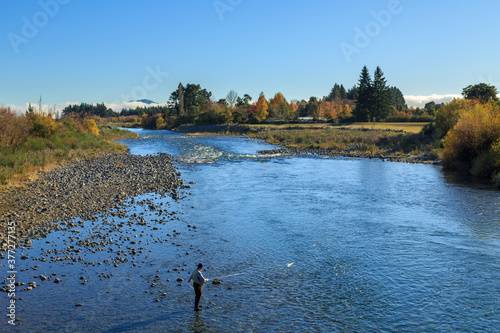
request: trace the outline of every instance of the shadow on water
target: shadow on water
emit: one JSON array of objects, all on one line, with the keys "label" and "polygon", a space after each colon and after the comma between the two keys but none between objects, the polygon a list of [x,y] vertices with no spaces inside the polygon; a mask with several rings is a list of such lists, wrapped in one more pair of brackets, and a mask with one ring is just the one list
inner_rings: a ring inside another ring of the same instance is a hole
[{"label": "shadow on water", "polygon": [[[193,311],[185,309],[186,310],[181,310],[167,314],[145,320],[132,323],[129,323],[115,327],[103,332],[104,333],[126,332],[135,331],[146,328],[150,325],[160,323],[169,319],[176,318],[184,316]],[[197,317],[199,321],[199,315],[200,314],[196,313]]]},{"label": "shadow on water", "polygon": [[498,189],[493,185],[489,179],[481,178],[476,177],[471,175],[467,172],[463,172],[445,169],[446,168],[440,168],[443,175],[445,182],[450,185],[468,187],[472,189],[491,191],[498,191]]},{"label": "shadow on water", "polygon": [[203,313],[185,309],[186,310],[181,310],[144,320],[125,324],[114,327],[102,332],[107,333],[136,332],[167,332],[172,331],[173,327],[170,325],[172,319],[176,320],[176,324],[182,322],[186,322],[182,329],[178,329],[177,331],[186,331],[195,333],[212,332],[209,324],[203,317]]}]

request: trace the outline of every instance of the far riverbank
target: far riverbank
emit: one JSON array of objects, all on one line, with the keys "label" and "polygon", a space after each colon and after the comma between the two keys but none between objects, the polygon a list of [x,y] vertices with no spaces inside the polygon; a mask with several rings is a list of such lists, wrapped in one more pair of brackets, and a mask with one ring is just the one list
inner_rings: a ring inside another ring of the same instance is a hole
[{"label": "far riverbank", "polygon": [[389,128],[362,126],[339,126],[328,124],[314,125],[298,125],[226,125],[180,126],[174,131],[191,134],[242,135],[254,138],[262,139],[269,143],[283,147],[278,149],[258,152],[264,154],[282,154],[287,155],[308,154],[362,158],[375,158],[387,161],[410,163],[439,164],[438,149],[434,148],[432,137],[416,132],[414,123],[410,133],[398,128],[407,128],[406,124],[399,126],[391,123]]}]

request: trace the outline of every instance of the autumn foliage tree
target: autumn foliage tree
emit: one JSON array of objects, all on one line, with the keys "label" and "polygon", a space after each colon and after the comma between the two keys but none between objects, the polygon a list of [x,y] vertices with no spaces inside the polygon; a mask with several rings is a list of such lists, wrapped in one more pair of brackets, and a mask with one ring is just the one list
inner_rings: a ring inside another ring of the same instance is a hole
[{"label": "autumn foliage tree", "polygon": [[299,107],[295,102],[291,101],[290,104],[290,111],[293,118],[295,118],[299,116],[297,112]]},{"label": "autumn foliage tree", "polygon": [[82,125],[86,131],[96,136],[99,136],[99,129],[94,119],[91,119],[87,118],[82,120]]},{"label": "autumn foliage tree", "polygon": [[269,111],[270,117],[281,120],[286,120],[290,119],[290,117],[291,109],[289,104],[286,100],[281,92],[279,92],[275,94],[275,96],[270,100],[269,105]]},{"label": "autumn foliage tree", "polygon": [[32,107],[30,104],[26,113],[26,117],[31,124],[31,134],[40,137],[45,138],[49,137],[56,132],[59,127],[51,113],[43,110],[42,106],[41,99],[37,108]]},{"label": "autumn foliage tree", "polygon": [[[457,117],[456,123],[449,131],[444,140],[441,158],[444,166],[456,169],[467,169],[474,175],[484,177],[496,177],[500,183],[500,106],[493,101],[483,102],[479,100],[464,100],[460,104],[464,107],[460,108],[454,108],[453,117]],[[452,103],[456,106],[458,103],[455,101]]]},{"label": "autumn foliage tree", "polygon": [[207,102],[203,108],[197,120],[197,124],[201,125],[204,124],[221,124],[226,123],[231,121],[232,115],[231,111],[232,107],[216,102]]},{"label": "autumn foliage tree", "polygon": [[456,125],[459,119],[461,114],[465,111],[470,109],[474,107],[476,103],[472,100],[460,99],[454,99],[454,100],[444,105],[438,110],[436,114],[435,127],[435,134],[437,138],[441,138],[445,137],[450,130]]},{"label": "autumn foliage tree", "polygon": [[24,142],[28,136],[32,128],[30,123],[27,118],[23,115],[16,115],[10,108],[4,107],[0,107],[0,148],[8,148],[16,151],[20,145],[20,144]]},{"label": "autumn foliage tree", "polygon": [[343,101],[329,101],[325,99],[322,99],[319,104],[319,114],[323,117],[329,120],[332,120],[337,123],[349,118],[352,116],[352,111],[350,105],[349,105]]},{"label": "autumn foliage tree", "polygon": [[266,100],[265,96],[263,92],[261,92],[260,96],[255,106],[255,117],[258,121],[262,121],[266,119],[268,116],[268,104]]}]

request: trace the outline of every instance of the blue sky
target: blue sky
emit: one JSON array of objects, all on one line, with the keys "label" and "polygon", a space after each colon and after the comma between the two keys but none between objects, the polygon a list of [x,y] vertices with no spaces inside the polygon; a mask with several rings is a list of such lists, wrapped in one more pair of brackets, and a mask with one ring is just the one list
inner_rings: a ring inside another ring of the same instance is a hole
[{"label": "blue sky", "polygon": [[41,95],[45,104],[61,107],[68,103],[106,103],[115,108],[132,99],[146,98],[163,104],[179,83],[196,83],[211,91],[215,99],[224,98],[232,88],[242,95],[247,93],[256,99],[262,90],[268,98],[281,91],[287,99],[307,99],[312,96],[322,97],[328,94],[334,83],[344,84],[347,89],[356,84],[363,65],[367,65],[371,73],[380,65],[389,84],[400,88],[410,104],[416,105],[430,100],[441,101],[459,95],[467,85],[483,82],[500,87],[500,45],[498,41],[500,1],[433,1],[413,0],[329,1],[213,0],[170,1],[166,0],[135,1],[117,0],[62,0],[18,1],[10,0],[3,3],[0,32],[1,61],[0,104],[23,108],[27,102],[36,103]]}]

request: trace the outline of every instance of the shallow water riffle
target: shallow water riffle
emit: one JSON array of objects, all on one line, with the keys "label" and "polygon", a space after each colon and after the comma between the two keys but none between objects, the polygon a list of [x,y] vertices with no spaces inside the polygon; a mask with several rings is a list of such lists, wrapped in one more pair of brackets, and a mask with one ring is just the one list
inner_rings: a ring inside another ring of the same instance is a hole
[{"label": "shallow water riffle", "polygon": [[[166,131],[136,130],[142,138],[123,141],[133,154],[169,153],[175,156],[184,182],[192,187],[183,192],[181,200],[151,195],[137,197],[94,221],[83,221],[81,227],[50,234],[47,238],[34,241],[32,248],[24,249],[25,260],[18,260],[19,278],[25,282],[38,281],[35,290],[17,292],[17,315],[21,319],[18,331],[133,332],[216,332],[239,331],[274,332],[323,331],[415,331],[494,332],[500,326],[500,194],[486,184],[457,179],[435,166],[384,162],[375,160],[307,156],[293,157],[259,155],[256,151],[274,148],[262,141],[226,136],[187,136]],[[221,279],[221,285],[205,284],[202,300],[203,312],[193,312],[194,291],[187,280],[200,261],[205,264],[204,277]],[[70,246],[82,249],[69,255],[77,259],[54,261],[52,257],[64,257],[61,251]],[[104,239],[93,235],[105,235],[106,245],[91,245]],[[39,275],[50,276],[56,274],[49,280],[40,281]],[[2,306],[8,306],[8,297],[2,296]]]}]

